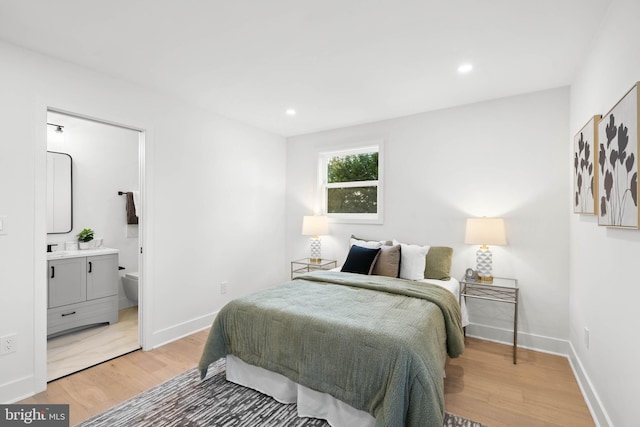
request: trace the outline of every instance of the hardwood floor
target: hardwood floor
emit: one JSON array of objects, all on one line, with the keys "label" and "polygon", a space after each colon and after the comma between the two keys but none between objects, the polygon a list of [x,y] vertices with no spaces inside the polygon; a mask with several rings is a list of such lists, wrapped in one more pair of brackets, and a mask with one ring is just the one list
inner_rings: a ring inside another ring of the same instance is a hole
[{"label": "hardwood floor", "polygon": [[[447,411],[485,423],[492,427],[510,426],[587,426],[594,425],[566,358],[523,349],[519,349],[517,366],[512,364],[511,347],[467,337],[467,348],[462,357],[447,362],[445,385],[445,407]],[[137,351],[86,370],[49,383],[48,390],[19,403],[70,403],[71,426],[78,423],[175,376],[197,365],[208,331],[204,330],[149,352]]]},{"label": "hardwood floor", "polygon": [[50,382],[46,391],[17,403],[45,404],[50,403],[70,404],[70,425],[74,425],[165,381],[197,365],[207,336],[208,329],[147,352],[139,350],[63,378]]},{"label": "hardwood floor", "polygon": [[567,358],[518,348],[518,365],[512,364],[512,347],[467,337],[465,353],[459,358],[449,360],[446,367],[445,392],[445,407],[447,411],[479,421],[493,427],[532,426],[588,427],[594,424]]},{"label": "hardwood floor", "polygon": [[48,339],[47,344],[47,380],[51,381],[140,348],[138,338],[138,307],[131,307],[119,311],[119,320],[116,324],[98,326]]}]

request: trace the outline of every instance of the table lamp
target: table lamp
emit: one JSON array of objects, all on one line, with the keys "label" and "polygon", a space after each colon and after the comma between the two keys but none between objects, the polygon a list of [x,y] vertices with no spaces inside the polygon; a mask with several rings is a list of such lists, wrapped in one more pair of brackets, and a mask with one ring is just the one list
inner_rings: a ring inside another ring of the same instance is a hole
[{"label": "table lamp", "polygon": [[312,236],[310,244],[311,251],[310,258],[311,262],[321,262],[321,242],[319,236],[328,234],[328,218],[324,216],[315,215],[317,216],[303,216],[302,235]]},{"label": "table lamp", "polygon": [[480,218],[467,218],[464,244],[477,244],[481,245],[476,254],[476,267],[479,280],[485,283],[493,283],[492,268],[492,255],[489,249],[488,245],[506,245],[507,243],[505,230],[504,219],[500,218],[491,218],[484,217]]}]

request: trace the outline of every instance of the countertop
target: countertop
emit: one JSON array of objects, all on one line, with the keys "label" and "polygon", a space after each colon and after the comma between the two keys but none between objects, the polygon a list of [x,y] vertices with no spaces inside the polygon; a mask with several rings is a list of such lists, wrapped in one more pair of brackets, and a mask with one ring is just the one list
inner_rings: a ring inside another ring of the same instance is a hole
[{"label": "countertop", "polygon": [[47,260],[54,260],[58,259],[71,258],[92,256],[112,254],[118,254],[120,249],[106,248],[100,248],[98,249],[91,249],[71,251],[56,251],[47,253]]}]

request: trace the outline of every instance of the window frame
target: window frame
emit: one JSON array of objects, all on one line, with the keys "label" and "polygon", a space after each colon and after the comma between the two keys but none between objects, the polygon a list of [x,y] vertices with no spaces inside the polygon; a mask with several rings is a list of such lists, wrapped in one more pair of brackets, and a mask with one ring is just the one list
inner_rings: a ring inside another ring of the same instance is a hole
[{"label": "window frame", "polygon": [[[383,224],[383,204],[384,162],[383,141],[374,141],[353,146],[319,153],[318,182],[318,186],[319,202],[322,214],[327,216],[332,223],[375,224]],[[328,183],[328,164],[330,159],[334,157],[369,153],[378,152],[378,180],[362,181],[354,181],[334,183]],[[377,213],[328,213],[328,192],[329,188],[368,187],[372,187],[377,185]]]}]

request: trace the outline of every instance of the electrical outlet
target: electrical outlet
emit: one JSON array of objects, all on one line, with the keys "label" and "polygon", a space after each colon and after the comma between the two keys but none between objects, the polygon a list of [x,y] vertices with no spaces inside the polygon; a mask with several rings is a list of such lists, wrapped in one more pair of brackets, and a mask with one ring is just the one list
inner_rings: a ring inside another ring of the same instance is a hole
[{"label": "electrical outlet", "polygon": [[4,336],[0,337],[0,353],[1,355],[12,353],[16,351],[16,334],[11,334]]},{"label": "electrical outlet", "polygon": [[228,282],[221,282],[220,285],[220,293],[222,294],[226,294],[227,292]]},{"label": "electrical outlet", "polygon": [[590,332],[588,328],[586,326],[584,329],[584,335],[585,345],[587,349],[589,349],[590,339]]}]

